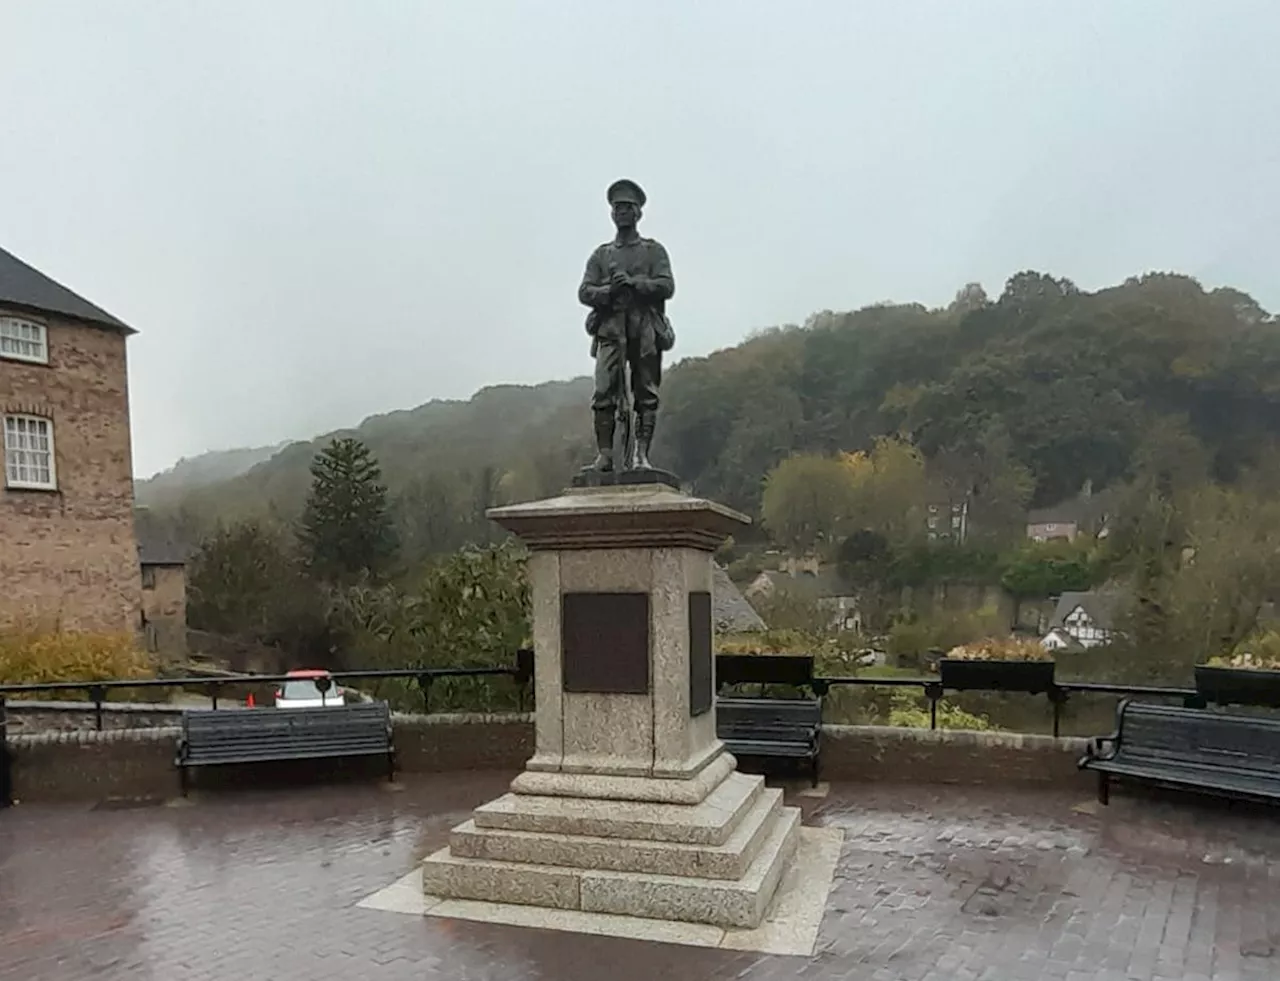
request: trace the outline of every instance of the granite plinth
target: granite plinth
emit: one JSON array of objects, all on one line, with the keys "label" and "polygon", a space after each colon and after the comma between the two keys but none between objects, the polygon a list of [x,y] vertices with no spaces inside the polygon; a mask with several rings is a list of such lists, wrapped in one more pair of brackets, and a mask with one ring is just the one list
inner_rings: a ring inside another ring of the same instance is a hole
[{"label": "granite plinth", "polygon": [[782,791],[771,788],[758,796],[748,813],[742,816],[730,837],[723,844],[672,842],[648,839],[630,839],[569,833],[516,831],[477,827],[474,818],[453,830],[449,843],[452,856],[532,864],[680,876],[685,875],[716,879],[741,879],[781,815]]},{"label": "granite plinth", "polygon": [[764,788],[763,777],[735,772],[703,800],[691,806],[686,804],[543,796],[509,793],[476,808],[473,817],[477,827],[499,830],[548,833],[712,845],[723,844],[746,813],[758,801]]},{"label": "granite plinth", "polygon": [[711,612],[712,550],[749,519],[719,504],[682,493],[656,471],[620,473],[615,484],[568,491],[555,498],[493,509],[487,514],[529,545],[537,712],[535,752],[507,794],[482,806],[451,832],[450,845],[427,857],[422,868],[423,891],[438,901],[478,901],[746,928],[758,926],[797,844],[800,811],[782,805],[782,793],[736,771],[736,762],[716,736]]},{"label": "granite plinth", "polygon": [[697,804],[706,798],[736,767],[736,760],[718,744],[720,751],[709,757],[703,766],[691,771],[684,779],[619,775],[613,772],[563,772],[558,765],[555,770],[536,768],[536,757],[530,760],[525,772],[514,779],[511,786],[516,793],[544,796],[681,804]]},{"label": "granite plinth", "polygon": [[[715,878],[685,870],[680,874],[560,865],[465,857],[449,846],[426,858],[422,869],[423,889],[428,896],[449,899],[466,899],[709,924],[726,927],[756,927],[760,923],[796,846],[800,824],[799,808],[777,806],[764,796],[752,813],[770,812],[759,830],[751,829],[750,840],[755,851],[738,878]],[[609,839],[610,855],[627,856],[640,863],[661,865],[665,860],[654,843]],[[566,836],[542,855],[562,859],[566,853],[591,841]],[[525,844],[522,855],[538,857],[536,848]],[[464,837],[470,833],[469,822],[455,831]],[[701,855],[714,854],[707,848]]]},{"label": "granite plinth", "polygon": [[680,479],[676,474],[659,468],[641,469],[629,469],[610,471],[601,471],[586,467],[573,476],[571,483],[574,488],[658,485],[664,485],[678,490],[682,487]]}]

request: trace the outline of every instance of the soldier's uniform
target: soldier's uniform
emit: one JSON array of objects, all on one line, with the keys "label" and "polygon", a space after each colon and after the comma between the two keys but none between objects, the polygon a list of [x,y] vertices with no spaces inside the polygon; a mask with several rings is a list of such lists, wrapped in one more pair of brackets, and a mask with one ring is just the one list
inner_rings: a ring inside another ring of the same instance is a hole
[{"label": "soldier's uniform", "polygon": [[[662,354],[674,343],[674,334],[665,315],[665,301],[675,293],[670,260],[664,247],[654,239],[638,237],[625,243],[616,239],[596,247],[588,260],[579,292],[580,302],[592,308],[586,327],[592,338],[591,354],[595,357],[595,389],[592,401],[597,442],[603,456],[611,456],[615,416],[622,393],[623,371],[629,371],[636,421],[636,439],[641,458],[646,460],[658,409]],[[609,187],[609,203],[627,199],[643,206],[645,194],[634,182],[623,180]],[[611,290],[610,282],[614,272],[624,272],[633,278],[633,286]]]}]

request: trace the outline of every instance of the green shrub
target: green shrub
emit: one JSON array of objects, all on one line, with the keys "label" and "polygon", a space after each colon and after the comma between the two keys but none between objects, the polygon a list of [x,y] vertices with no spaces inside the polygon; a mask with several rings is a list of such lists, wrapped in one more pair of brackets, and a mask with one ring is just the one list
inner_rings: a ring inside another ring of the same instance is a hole
[{"label": "green shrub", "polygon": [[[60,682],[149,679],[155,677],[154,664],[150,656],[138,646],[137,638],[130,632],[102,633],[51,630],[19,629],[0,633],[0,682],[8,684],[39,684]],[[116,691],[111,697],[118,699],[137,697],[139,691],[150,691],[152,699],[164,694],[163,689]],[[58,699],[81,699],[87,697],[85,692],[69,692],[57,694]],[[30,697],[48,699],[52,694],[45,692]]]},{"label": "green shrub", "polygon": [[[889,726],[930,729],[931,722],[927,698],[923,694],[904,689],[898,689],[893,694],[890,701]],[[987,717],[970,713],[945,701],[940,701],[937,707],[937,728],[950,730],[989,731],[994,728]]]}]

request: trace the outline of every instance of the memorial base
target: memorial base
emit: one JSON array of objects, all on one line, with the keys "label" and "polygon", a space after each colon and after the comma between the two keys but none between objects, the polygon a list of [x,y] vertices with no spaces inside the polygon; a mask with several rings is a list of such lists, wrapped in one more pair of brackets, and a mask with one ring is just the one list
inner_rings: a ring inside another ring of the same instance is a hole
[{"label": "memorial base", "polygon": [[801,816],[757,776],[742,775],[716,735],[711,552],[748,519],[721,505],[680,492],[657,471],[643,471],[644,484],[625,471],[617,484],[567,491],[558,497],[493,509],[489,516],[522,539],[528,547],[535,660],[535,752],[507,794],[476,809],[471,819],[454,828],[448,846],[425,859],[422,889],[428,896],[743,928],[758,927],[797,845]]},{"label": "memorial base", "polygon": [[[782,805],[782,791],[764,787],[763,778],[732,770],[698,802],[660,803],[589,796],[507,794],[476,809],[471,819],[453,829],[449,845],[425,859],[422,886],[428,895],[737,927],[758,927],[796,847],[800,825],[800,810]],[[578,780],[589,793],[600,777],[562,774],[565,780]],[[694,781],[654,781],[675,784]]]}]

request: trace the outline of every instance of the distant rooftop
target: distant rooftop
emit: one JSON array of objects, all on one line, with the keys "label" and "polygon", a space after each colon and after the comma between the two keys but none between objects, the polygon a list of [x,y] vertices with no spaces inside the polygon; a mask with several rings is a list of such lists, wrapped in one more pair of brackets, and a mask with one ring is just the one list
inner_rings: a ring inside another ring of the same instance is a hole
[{"label": "distant rooftop", "polygon": [[1096,591],[1066,591],[1060,596],[1053,616],[1049,623],[1049,629],[1062,627],[1066,619],[1077,607],[1081,607],[1094,623],[1102,629],[1114,629],[1117,612],[1122,597],[1114,590],[1100,590]]},{"label": "distant rooftop", "polygon": [[729,632],[751,632],[765,630],[767,625],[733,582],[724,568],[718,563],[713,563],[713,619],[717,630]]},{"label": "distant rooftop", "polygon": [[141,565],[180,566],[187,563],[191,550],[190,548],[170,538],[149,532],[140,527],[137,532],[139,560]]},{"label": "distant rooftop", "polygon": [[104,328],[130,334],[137,332],[109,313],[65,287],[4,249],[0,247],[0,305],[16,307],[35,313],[46,313],[64,316]]}]

